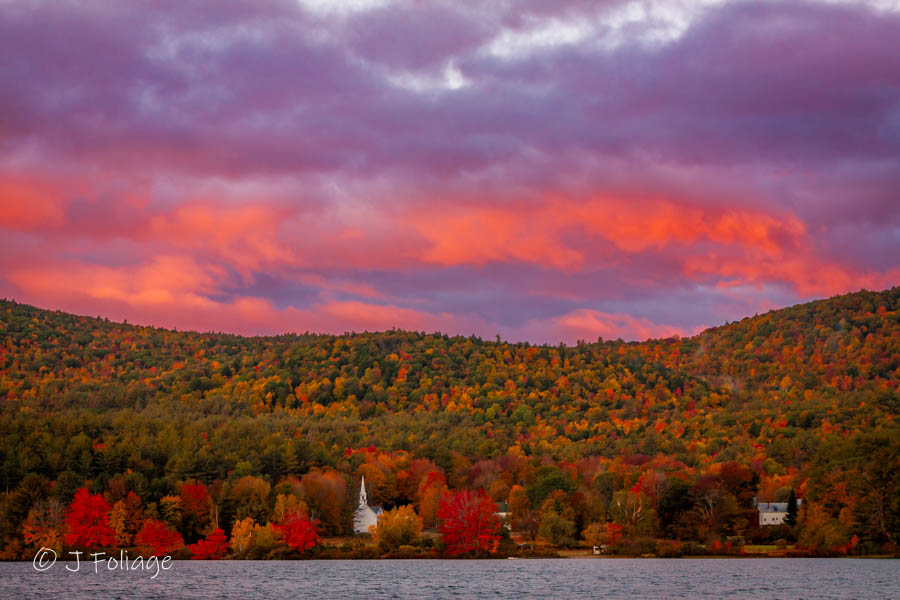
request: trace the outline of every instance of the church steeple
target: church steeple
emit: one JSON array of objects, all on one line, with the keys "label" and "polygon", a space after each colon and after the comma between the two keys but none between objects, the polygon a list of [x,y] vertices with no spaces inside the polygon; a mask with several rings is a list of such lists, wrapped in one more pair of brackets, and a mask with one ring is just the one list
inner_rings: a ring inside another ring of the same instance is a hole
[{"label": "church steeple", "polygon": [[359,500],[359,507],[368,506],[366,490],[364,476],[363,474],[361,481],[360,493]]},{"label": "church steeple", "polygon": [[378,515],[383,512],[380,506],[369,506],[367,493],[364,475],[360,482],[359,502],[357,508],[354,513],[354,532],[358,534],[370,533],[373,527],[377,525]]}]

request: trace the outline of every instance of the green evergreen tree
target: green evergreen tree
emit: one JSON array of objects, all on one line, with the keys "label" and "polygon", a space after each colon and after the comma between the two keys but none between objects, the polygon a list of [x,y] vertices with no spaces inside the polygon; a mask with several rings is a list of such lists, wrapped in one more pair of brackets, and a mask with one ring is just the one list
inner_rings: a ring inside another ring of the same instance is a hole
[{"label": "green evergreen tree", "polygon": [[787,504],[787,515],[785,521],[787,525],[792,527],[797,524],[798,503],[794,489],[792,487]]}]

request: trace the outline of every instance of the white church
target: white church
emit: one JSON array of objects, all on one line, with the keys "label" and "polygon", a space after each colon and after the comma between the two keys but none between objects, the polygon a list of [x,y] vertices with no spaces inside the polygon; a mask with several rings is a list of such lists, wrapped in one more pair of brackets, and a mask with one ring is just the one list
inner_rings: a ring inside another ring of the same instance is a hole
[{"label": "white church", "polygon": [[364,476],[363,475],[361,482],[359,500],[358,506],[354,514],[354,533],[358,534],[365,533],[370,533],[370,527],[374,527],[377,523],[378,515],[382,514],[383,510],[380,506],[369,506],[367,499],[367,495]]}]

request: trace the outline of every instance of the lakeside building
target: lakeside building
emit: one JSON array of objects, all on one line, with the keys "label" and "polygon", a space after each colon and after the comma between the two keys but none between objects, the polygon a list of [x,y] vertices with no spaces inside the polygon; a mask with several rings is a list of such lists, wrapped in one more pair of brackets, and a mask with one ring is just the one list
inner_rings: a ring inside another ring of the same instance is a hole
[{"label": "lakeside building", "polygon": [[[773,525],[779,525],[784,524],[788,514],[788,502],[775,502],[767,503],[761,502],[757,504],[760,526]],[[797,507],[799,508],[802,503],[802,499],[797,499]]]},{"label": "lakeside building", "polygon": [[501,521],[504,528],[511,531],[511,522],[512,514],[508,507],[508,503],[500,501],[496,503],[497,508],[495,514]]},{"label": "lakeside building", "polygon": [[359,534],[366,533],[370,533],[370,527],[374,527],[377,523],[378,516],[384,512],[381,506],[369,506],[367,499],[367,495],[364,476],[361,479],[360,492],[358,506],[354,513],[354,533]]}]

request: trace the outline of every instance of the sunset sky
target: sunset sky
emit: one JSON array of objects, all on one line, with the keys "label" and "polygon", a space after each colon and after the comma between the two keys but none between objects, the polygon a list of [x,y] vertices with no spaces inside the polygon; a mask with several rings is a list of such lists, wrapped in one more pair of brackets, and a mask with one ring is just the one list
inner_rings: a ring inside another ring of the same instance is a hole
[{"label": "sunset sky", "polygon": [[864,288],[881,289],[900,284],[900,1],[722,2],[713,0],[405,2],[345,0],[31,2],[0,0],[0,296],[39,306],[160,326],[254,334],[410,329],[550,343],[684,335],[769,309]]}]

